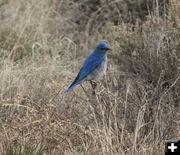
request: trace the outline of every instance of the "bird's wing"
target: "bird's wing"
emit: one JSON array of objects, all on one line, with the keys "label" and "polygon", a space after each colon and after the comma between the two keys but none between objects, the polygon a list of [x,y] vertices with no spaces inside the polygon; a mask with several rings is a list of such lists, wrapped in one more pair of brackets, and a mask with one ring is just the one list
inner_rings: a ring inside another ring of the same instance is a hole
[{"label": "bird's wing", "polygon": [[67,90],[66,92],[68,92],[77,85],[91,73],[103,60],[102,58],[98,57],[95,58],[90,60],[86,59],[85,63],[86,62],[81,69],[77,76],[73,82]]},{"label": "bird's wing", "polygon": [[89,74],[99,66],[99,63],[100,65],[103,60],[103,58],[99,57],[95,57],[95,58],[88,60],[86,60],[86,62],[83,66],[83,68],[84,72],[88,75]]}]

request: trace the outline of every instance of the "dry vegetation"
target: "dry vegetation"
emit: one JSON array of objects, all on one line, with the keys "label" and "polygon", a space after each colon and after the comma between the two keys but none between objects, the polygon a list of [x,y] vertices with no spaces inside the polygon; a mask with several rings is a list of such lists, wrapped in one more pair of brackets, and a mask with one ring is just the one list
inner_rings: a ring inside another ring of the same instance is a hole
[{"label": "dry vegetation", "polygon": [[[83,1],[77,0],[0,0],[0,154],[16,155],[49,154],[83,155],[99,154],[128,155],[132,154],[143,155],[164,155],[164,141],[168,139],[180,139],[180,42],[180,0],[135,0],[131,1],[119,0],[106,1],[102,0],[87,0]],[[95,95],[92,94],[92,89],[88,83],[77,86],[71,93],[63,93],[74,78],[86,56],[91,52],[98,42],[103,40],[107,41],[112,50],[109,54],[108,70],[106,76],[99,82]]]}]

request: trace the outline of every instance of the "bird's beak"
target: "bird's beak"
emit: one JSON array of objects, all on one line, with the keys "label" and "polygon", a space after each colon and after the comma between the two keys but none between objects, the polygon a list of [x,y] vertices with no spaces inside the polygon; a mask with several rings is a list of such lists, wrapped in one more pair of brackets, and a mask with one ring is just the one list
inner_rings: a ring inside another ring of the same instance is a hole
[{"label": "bird's beak", "polygon": [[107,48],[107,50],[111,50],[111,48]]}]

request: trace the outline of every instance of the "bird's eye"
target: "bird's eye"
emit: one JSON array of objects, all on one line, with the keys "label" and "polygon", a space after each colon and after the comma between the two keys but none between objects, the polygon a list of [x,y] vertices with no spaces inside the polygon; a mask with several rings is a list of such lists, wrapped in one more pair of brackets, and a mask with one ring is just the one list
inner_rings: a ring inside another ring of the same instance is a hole
[{"label": "bird's eye", "polygon": [[104,51],[105,50],[106,51],[111,49],[109,48],[99,48]]}]

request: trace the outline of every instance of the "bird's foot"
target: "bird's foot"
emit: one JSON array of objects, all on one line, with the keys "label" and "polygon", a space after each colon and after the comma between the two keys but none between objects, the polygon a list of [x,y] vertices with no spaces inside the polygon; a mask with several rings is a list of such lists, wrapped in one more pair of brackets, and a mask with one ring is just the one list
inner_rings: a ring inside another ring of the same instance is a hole
[{"label": "bird's foot", "polygon": [[90,83],[93,89],[96,89],[97,85],[96,82],[92,81],[90,81]]},{"label": "bird's foot", "polygon": [[92,94],[95,95],[96,94],[95,90],[97,86],[96,82],[92,81],[90,81],[91,87],[92,85],[93,90]]}]

